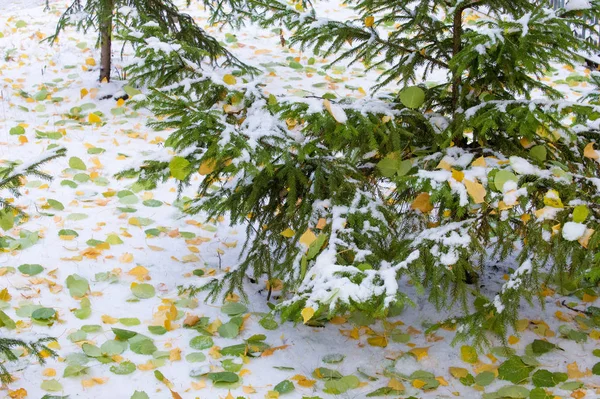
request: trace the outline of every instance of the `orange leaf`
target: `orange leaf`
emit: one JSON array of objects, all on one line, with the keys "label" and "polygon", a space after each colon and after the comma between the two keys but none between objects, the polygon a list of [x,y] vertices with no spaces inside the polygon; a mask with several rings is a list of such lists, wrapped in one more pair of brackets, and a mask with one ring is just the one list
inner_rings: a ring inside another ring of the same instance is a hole
[{"label": "orange leaf", "polygon": [[433,206],[430,201],[430,194],[426,192],[423,192],[418,195],[412,203],[411,206],[412,209],[419,210],[424,213],[427,213],[433,210]]}]

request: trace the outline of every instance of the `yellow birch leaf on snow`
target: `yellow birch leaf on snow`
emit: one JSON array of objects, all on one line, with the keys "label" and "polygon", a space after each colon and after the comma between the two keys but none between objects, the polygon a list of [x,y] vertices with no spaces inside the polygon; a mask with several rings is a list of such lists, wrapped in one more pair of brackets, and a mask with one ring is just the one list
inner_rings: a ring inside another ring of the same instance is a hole
[{"label": "yellow birch leaf on snow", "polygon": [[392,378],[388,383],[388,387],[398,391],[403,391],[405,390],[405,386],[399,381],[394,378]]},{"label": "yellow birch leaf on snow", "polygon": [[281,235],[287,238],[290,238],[294,236],[295,234],[295,233],[292,229],[288,228],[287,229],[281,232]]},{"label": "yellow birch leaf on snow", "polygon": [[464,184],[468,193],[476,204],[479,204],[484,202],[486,191],[483,185],[478,182],[477,181],[473,182],[469,180],[463,180],[463,184]]},{"label": "yellow birch leaf on snow", "polygon": [[305,307],[301,312],[301,314],[303,318],[303,322],[305,323],[309,321],[314,315],[315,314],[315,310],[314,309],[310,307]]},{"label": "yellow birch leaf on snow", "polygon": [[414,354],[417,358],[417,360],[421,360],[423,358],[428,357],[428,353],[429,347],[422,347],[418,348],[414,348],[409,351],[410,353]]},{"label": "yellow birch leaf on snow", "polygon": [[309,229],[307,229],[302,235],[298,241],[308,247],[317,239],[316,235]]},{"label": "yellow birch leaf on snow", "polygon": [[486,162],[484,157],[482,156],[476,159],[472,162],[471,166],[476,167],[484,167],[486,166]]},{"label": "yellow birch leaf on snow", "polygon": [[414,209],[419,210],[424,213],[427,213],[433,210],[433,206],[430,201],[430,197],[429,193],[425,192],[423,192],[418,195],[412,203],[410,208]]},{"label": "yellow birch leaf on snow", "polygon": [[373,16],[368,16],[364,18],[364,23],[366,27],[372,27],[374,24],[375,20]]},{"label": "yellow birch leaf on snow", "polygon": [[449,370],[450,373],[453,377],[458,379],[466,377],[469,373],[467,369],[458,367],[450,367]]},{"label": "yellow birch leaf on snow", "polygon": [[88,122],[91,123],[96,123],[98,124],[102,122],[101,118],[97,115],[92,113],[90,113],[88,117]]},{"label": "yellow birch leaf on snow", "polygon": [[453,169],[452,170],[452,178],[459,182],[462,182],[464,178],[464,172],[459,170]]},{"label": "yellow birch leaf on snow", "polygon": [[474,347],[466,345],[463,345],[460,350],[461,354],[461,359],[465,362],[473,364],[477,362],[478,360],[478,356],[476,351]]},{"label": "yellow birch leaf on snow", "polygon": [[223,78],[223,80],[226,84],[231,85],[235,85],[237,81],[235,77],[236,76],[234,76],[230,74],[226,74]]},{"label": "yellow birch leaf on snow", "polygon": [[600,151],[594,150],[594,144],[595,143],[591,142],[585,146],[584,151],[584,157],[597,160],[600,159]]},{"label": "yellow birch leaf on snow", "polygon": [[95,59],[90,57],[85,60],[86,65],[91,66],[95,66],[96,64],[96,63]]}]

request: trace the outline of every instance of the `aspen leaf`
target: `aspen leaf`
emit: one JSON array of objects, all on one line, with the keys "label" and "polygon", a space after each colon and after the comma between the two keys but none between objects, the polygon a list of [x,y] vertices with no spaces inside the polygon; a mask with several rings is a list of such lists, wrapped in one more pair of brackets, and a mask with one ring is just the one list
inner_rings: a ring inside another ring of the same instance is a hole
[{"label": "aspen leaf", "polygon": [[95,59],[90,57],[85,60],[86,65],[91,66],[95,66],[96,64],[96,63]]},{"label": "aspen leaf", "polygon": [[88,117],[88,122],[90,123],[94,123],[98,124],[102,122],[101,118],[97,115],[93,113],[90,113]]},{"label": "aspen leaf", "polygon": [[303,323],[305,323],[305,324],[314,316],[315,312],[315,310],[314,309],[310,307],[305,307],[301,312],[301,314],[303,318]]},{"label": "aspen leaf", "polygon": [[309,229],[304,233],[303,233],[299,240],[299,242],[308,247],[317,239],[316,235]]},{"label": "aspen leaf", "polygon": [[226,84],[231,85],[235,85],[237,81],[236,77],[230,74],[226,74],[223,78],[223,80]]},{"label": "aspen leaf", "polygon": [[281,232],[281,235],[287,238],[290,238],[294,236],[295,234],[295,232],[289,228],[287,228],[287,229]]},{"label": "aspen leaf", "polygon": [[585,146],[584,151],[584,157],[597,160],[600,159],[600,151],[594,150],[594,144],[595,143],[591,142]]},{"label": "aspen leaf", "polygon": [[462,182],[464,178],[464,173],[465,172],[454,169],[452,169],[452,178],[459,182]]},{"label": "aspen leaf", "polygon": [[474,182],[466,179],[462,181],[465,186],[468,193],[476,204],[479,204],[484,202],[486,191],[483,185],[476,181]]},{"label": "aspen leaf", "polygon": [[216,161],[212,160],[209,160],[202,163],[199,168],[199,173],[202,175],[207,175],[213,172],[216,166]]},{"label": "aspen leaf", "polygon": [[410,353],[414,354],[417,358],[417,360],[421,360],[423,358],[428,357],[428,353],[429,347],[423,347],[419,348],[414,348],[409,351]]},{"label": "aspen leaf", "polygon": [[471,166],[476,167],[486,167],[486,162],[484,157],[482,156],[473,161],[471,165]]},{"label": "aspen leaf", "polygon": [[364,23],[366,27],[371,27],[375,24],[374,23],[375,20],[373,16],[368,16],[364,18]]},{"label": "aspen leaf", "polygon": [[412,203],[411,206],[412,209],[419,210],[424,213],[427,213],[433,210],[433,206],[430,201],[430,197],[429,193],[425,192],[423,192],[418,195]]},{"label": "aspen leaf", "polygon": [[343,108],[336,104],[332,104],[328,99],[324,99],[326,100],[323,100],[323,105],[336,121],[343,124],[347,122],[347,116],[345,111]]}]

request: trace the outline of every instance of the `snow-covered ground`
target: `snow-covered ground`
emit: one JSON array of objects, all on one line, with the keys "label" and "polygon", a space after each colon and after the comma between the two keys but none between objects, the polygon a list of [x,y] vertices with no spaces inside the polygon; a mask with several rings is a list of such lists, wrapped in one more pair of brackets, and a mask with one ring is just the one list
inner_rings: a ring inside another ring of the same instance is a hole
[{"label": "snow-covered ground", "polygon": [[[10,366],[17,378],[0,396],[14,398],[40,398],[47,394],[56,397],[130,399],[135,391],[145,392],[149,398],[252,398],[277,397],[273,387],[288,379],[296,389],[280,396],[284,398],[319,397],[361,398],[381,387],[391,388],[383,397],[474,398],[512,384],[495,378],[507,352],[498,346],[472,360],[463,355],[470,350],[451,345],[454,332],[441,329],[425,336],[427,325],[446,318],[422,298],[415,297],[416,306],[385,323],[369,323],[358,317],[338,319],[321,329],[286,323],[272,327],[261,320],[268,310],[263,286],[247,283],[250,301],[238,310],[204,302],[202,294],[192,299],[178,293],[178,285],[202,284],[207,278],[194,275],[199,268],[207,275],[217,274],[235,263],[243,238],[244,228],[230,227],[227,222],[183,215],[177,206],[174,182],[153,191],[140,190],[129,181],[118,181],[112,176],[160,145],[168,133],[151,131],[144,125],[151,114],[111,100],[101,100],[103,94],[118,91],[121,83],[97,84],[95,37],[68,30],[54,47],[39,41],[51,33],[66,1],[52,1],[52,11],[43,12],[44,0],[0,0],[0,132],[0,160],[26,160],[44,153],[53,144],[65,146],[69,155],[48,165],[46,170],[56,178],[50,183],[29,178],[18,202],[31,214],[31,220],[3,234],[27,237],[37,232],[42,238],[28,249],[0,253],[0,309],[16,323],[15,328],[0,327],[0,335],[30,340],[50,335],[58,338],[58,357],[41,366],[27,357]],[[567,373],[568,383],[549,390],[559,397],[595,398],[599,387],[589,371],[599,359],[592,354],[600,339],[599,325],[559,304],[562,299],[547,291],[546,309],[525,307],[519,329],[509,340],[509,351],[532,354],[528,346],[536,339],[547,339],[563,348],[527,360],[551,371]],[[290,59],[305,66],[312,55],[280,47],[277,34],[252,28],[231,34],[206,25],[206,29],[224,40],[239,57],[263,68],[270,91],[295,94],[334,92],[338,95],[363,96],[377,76],[358,67],[320,70],[327,61],[316,57],[316,71],[289,67]],[[575,99],[586,89],[586,70],[559,67],[547,78]],[[223,355],[219,349],[242,343],[255,334],[265,334],[269,348],[253,357]],[[315,369],[324,367],[352,377],[342,380],[351,390],[338,394],[323,392],[332,386]],[[126,348],[115,342],[114,328],[133,331],[147,337],[144,349],[132,339]],[[200,374],[226,370],[240,376],[240,382],[223,387]],[[238,311],[244,317],[240,335],[231,338],[218,327]],[[196,317],[208,317],[204,332],[212,335],[210,341],[182,324]],[[51,325],[34,320],[31,312],[41,307],[57,311]],[[332,3],[322,9],[326,15],[349,16],[348,8]],[[195,3],[190,11],[204,27],[206,20]],[[583,301],[575,296],[565,299],[574,306],[583,308]],[[111,356],[99,357],[89,345],[96,345]],[[159,370],[173,385],[160,382],[153,371]],[[164,326],[168,319],[172,328],[165,333],[149,326]],[[587,295],[581,299],[591,304],[597,298]],[[470,383],[467,374],[478,377],[477,384]],[[583,79],[565,81],[569,75]],[[500,274],[512,265],[501,265]],[[123,61],[116,57],[117,71]]]}]

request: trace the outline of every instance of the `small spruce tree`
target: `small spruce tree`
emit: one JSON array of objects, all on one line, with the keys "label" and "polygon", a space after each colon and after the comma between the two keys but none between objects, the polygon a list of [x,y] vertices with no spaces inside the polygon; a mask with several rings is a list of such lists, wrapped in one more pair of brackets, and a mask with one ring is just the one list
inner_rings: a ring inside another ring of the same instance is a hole
[{"label": "small spruce tree", "polygon": [[[202,56],[195,61],[207,58],[215,64],[244,66],[241,62],[196,24],[194,20],[187,14],[181,13],[171,0],[74,0],[58,21],[55,34],[49,37],[48,41],[55,42],[61,32],[66,26],[73,25],[85,32],[91,29],[98,32],[98,39],[97,44],[100,48],[101,52],[99,81],[110,81],[112,60],[112,41],[114,28],[125,23],[120,19],[124,14],[128,16],[134,11],[139,22],[153,24],[163,33],[169,32],[182,41],[198,49],[194,54]],[[219,57],[222,61],[216,61]]]},{"label": "small spruce tree", "polygon": [[[179,155],[160,154],[119,176],[136,176],[149,187],[173,177],[184,187],[198,173],[205,175],[186,211],[213,216],[228,215],[232,223],[247,225],[247,239],[239,265],[207,285],[213,298],[244,288],[245,276],[283,280],[285,299],[276,306],[285,318],[310,324],[351,309],[385,317],[390,308],[410,301],[398,281],[406,279],[440,309],[452,309],[460,303],[464,314],[453,312],[448,324],[459,325],[457,338],[475,337],[477,343],[487,343],[487,330],[504,337],[508,326],[516,322],[521,301],[540,297],[543,283],[565,291],[596,284],[600,279],[600,236],[597,232],[600,215],[600,153],[597,149],[600,107],[592,103],[567,101],[563,94],[543,81],[556,64],[577,65],[592,45],[574,36],[571,25],[594,29],[584,21],[600,14],[600,3],[591,1],[553,11],[543,0],[348,0],[358,18],[342,21],[318,17],[319,2],[296,2],[293,7],[282,0],[228,0],[213,7],[213,19],[231,22],[232,15],[254,20],[264,26],[285,25],[291,32],[289,43],[324,57],[384,70],[375,88],[379,94],[355,101],[328,96],[301,100],[264,94],[259,85],[235,77],[235,71],[205,71],[175,35],[163,34],[159,40],[170,45],[158,49],[149,41],[157,32],[133,32],[143,62],[128,67],[134,78],[149,84],[151,89],[138,105],[149,107],[160,118],[150,124],[157,129],[173,129],[165,145]],[[474,277],[491,278],[489,259],[503,261],[514,257],[519,265],[496,292],[482,291],[471,283]],[[433,73],[443,78],[435,84],[424,84]],[[163,71],[151,67],[162,60]],[[386,35],[385,26],[395,27]]]}]

